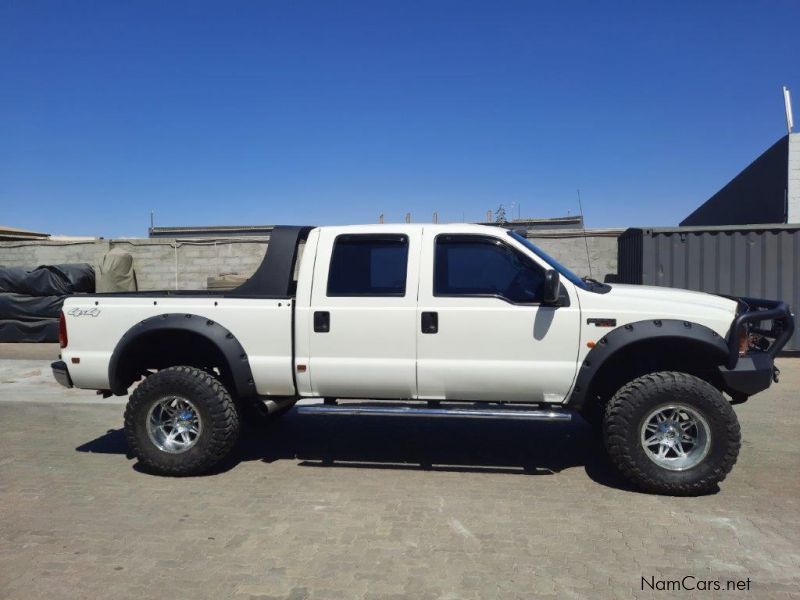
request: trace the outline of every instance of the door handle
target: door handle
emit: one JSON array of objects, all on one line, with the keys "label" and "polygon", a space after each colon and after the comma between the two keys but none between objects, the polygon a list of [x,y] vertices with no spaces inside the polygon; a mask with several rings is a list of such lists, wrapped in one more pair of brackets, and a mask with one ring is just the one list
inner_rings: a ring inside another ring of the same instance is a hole
[{"label": "door handle", "polygon": [[421,332],[424,334],[433,334],[438,333],[438,312],[421,312]]},{"label": "door handle", "polygon": [[315,311],[313,316],[314,326],[314,331],[317,332],[326,333],[330,331],[330,313],[327,311]]}]

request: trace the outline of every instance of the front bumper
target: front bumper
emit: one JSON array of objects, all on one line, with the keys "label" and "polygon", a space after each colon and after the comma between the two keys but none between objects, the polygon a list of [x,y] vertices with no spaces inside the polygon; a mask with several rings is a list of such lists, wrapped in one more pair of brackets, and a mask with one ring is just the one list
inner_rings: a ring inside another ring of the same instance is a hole
[{"label": "front bumper", "polygon": [[778,371],[774,366],[772,357],[767,352],[758,352],[739,357],[736,365],[732,370],[723,365],[719,367],[726,391],[735,398],[744,396],[748,397],[767,389],[773,381],[777,381]]},{"label": "front bumper", "polygon": [[[774,358],[783,348],[794,333],[794,316],[785,302],[748,298],[737,299],[747,307],[735,318],[728,336],[728,359],[725,365],[719,367],[726,391],[735,399],[744,399],[768,388],[772,382],[778,380],[779,371],[774,365]],[[768,348],[762,351],[750,351],[740,355],[740,337],[751,333],[755,333],[772,340]],[[769,329],[763,329],[761,326],[764,321],[771,323]]]},{"label": "front bumper", "polygon": [[51,364],[52,372],[54,377],[58,383],[68,388],[73,388],[73,383],[69,374],[66,363],[63,361],[57,361],[52,363]]}]

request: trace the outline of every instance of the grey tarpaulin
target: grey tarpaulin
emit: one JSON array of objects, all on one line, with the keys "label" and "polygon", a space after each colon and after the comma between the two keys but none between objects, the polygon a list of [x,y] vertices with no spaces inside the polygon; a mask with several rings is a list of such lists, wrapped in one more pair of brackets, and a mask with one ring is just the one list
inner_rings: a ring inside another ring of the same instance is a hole
[{"label": "grey tarpaulin", "polygon": [[0,342],[32,342],[36,343],[47,342],[58,342],[58,319],[41,319],[34,321],[24,321],[10,320],[0,321]]},{"label": "grey tarpaulin", "polygon": [[36,321],[45,318],[58,318],[65,296],[32,296],[10,293],[0,293],[0,320]]},{"label": "grey tarpaulin", "polygon": [[0,267],[0,292],[16,293],[34,296],[61,296],[80,292],[91,293],[95,291],[94,271],[89,264],[63,264],[39,266],[31,271],[22,267]]},{"label": "grey tarpaulin", "polygon": [[120,249],[115,248],[108,251],[104,256],[97,273],[96,289],[97,293],[132,291],[137,291],[137,284],[132,255]]}]

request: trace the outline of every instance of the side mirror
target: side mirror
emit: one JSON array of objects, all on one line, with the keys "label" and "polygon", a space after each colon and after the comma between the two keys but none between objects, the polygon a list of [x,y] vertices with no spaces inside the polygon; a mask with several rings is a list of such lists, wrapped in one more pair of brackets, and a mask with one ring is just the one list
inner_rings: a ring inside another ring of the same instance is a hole
[{"label": "side mirror", "polygon": [[550,269],[545,272],[543,287],[543,303],[548,304],[555,304],[558,302],[560,295],[560,278],[559,274],[556,270]]}]

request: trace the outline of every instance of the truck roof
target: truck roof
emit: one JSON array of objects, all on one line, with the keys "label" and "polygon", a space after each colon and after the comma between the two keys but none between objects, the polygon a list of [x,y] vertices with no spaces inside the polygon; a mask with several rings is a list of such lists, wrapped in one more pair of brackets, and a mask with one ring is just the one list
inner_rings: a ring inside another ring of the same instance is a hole
[{"label": "truck roof", "polygon": [[465,223],[449,223],[445,224],[423,223],[416,223],[412,224],[404,223],[387,223],[383,224],[367,224],[335,226],[323,226],[318,228],[322,230],[330,230],[341,231],[347,233],[364,233],[379,232],[383,229],[405,230],[406,231],[428,229],[434,229],[444,231],[481,233],[494,232],[498,229],[504,229],[500,224],[496,226]]}]

